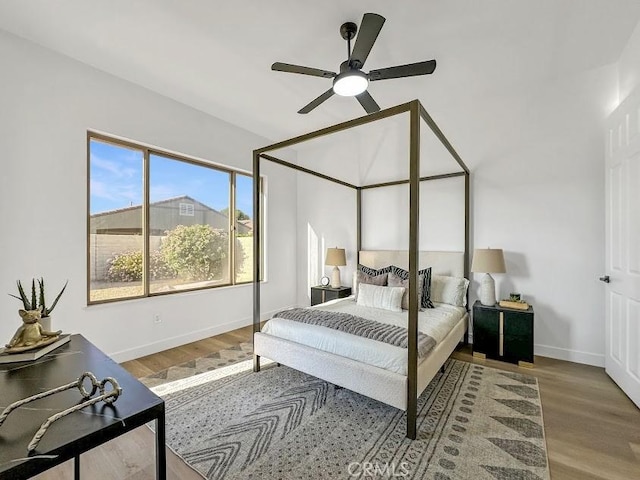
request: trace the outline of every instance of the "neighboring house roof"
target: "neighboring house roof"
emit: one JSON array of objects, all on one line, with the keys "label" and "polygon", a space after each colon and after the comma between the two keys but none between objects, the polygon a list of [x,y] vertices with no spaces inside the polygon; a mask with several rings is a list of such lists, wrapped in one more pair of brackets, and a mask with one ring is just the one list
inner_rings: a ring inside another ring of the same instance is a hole
[{"label": "neighboring house roof", "polygon": [[[90,216],[93,224],[100,230],[109,230],[113,232],[116,228],[120,230],[125,229],[139,228],[139,217],[141,214],[136,212],[141,210],[142,205],[138,204],[127,207],[96,213]],[[192,212],[196,211],[205,212],[208,218],[205,222],[211,224],[216,228],[224,228],[224,224],[228,224],[228,215],[221,212],[187,195],[182,195],[150,203],[150,207],[157,211],[158,207],[165,207],[167,213],[171,211],[175,212],[179,208],[181,204],[186,203],[193,205]],[[167,228],[172,228],[171,217],[164,216],[158,218],[159,223],[155,226],[161,230]],[[246,234],[251,232],[253,226],[240,222],[239,233]],[[184,216],[187,225],[193,223],[193,221],[187,221]],[[113,227],[114,223],[115,221],[118,227]],[[201,223],[203,221],[202,217],[199,218]],[[193,217],[193,213],[187,216]],[[164,222],[159,218],[165,218]],[[196,218],[195,223],[198,223]]]},{"label": "neighboring house roof", "polygon": [[245,226],[250,230],[252,231],[253,229],[253,220],[251,219],[248,219],[244,220],[240,220],[237,222]]},{"label": "neighboring house roof", "polygon": [[[187,195],[182,195],[155,202],[150,203],[151,206],[156,206],[170,203],[175,202],[181,200],[185,200],[193,202],[203,206],[207,209],[220,213],[216,210],[198,201]],[[124,212],[139,209],[143,206],[139,204],[121,208],[96,213],[91,215],[92,218]]]}]

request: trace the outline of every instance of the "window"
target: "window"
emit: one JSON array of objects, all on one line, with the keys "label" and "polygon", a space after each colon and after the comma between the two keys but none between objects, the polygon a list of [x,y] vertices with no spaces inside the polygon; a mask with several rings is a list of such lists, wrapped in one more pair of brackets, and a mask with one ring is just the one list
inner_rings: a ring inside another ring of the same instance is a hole
[{"label": "window", "polygon": [[179,206],[179,215],[182,216],[194,216],[194,205],[189,203],[180,203]]},{"label": "window", "polygon": [[126,142],[90,133],[88,143],[89,180],[88,269],[89,280],[88,304],[251,282],[253,277],[253,176]]}]

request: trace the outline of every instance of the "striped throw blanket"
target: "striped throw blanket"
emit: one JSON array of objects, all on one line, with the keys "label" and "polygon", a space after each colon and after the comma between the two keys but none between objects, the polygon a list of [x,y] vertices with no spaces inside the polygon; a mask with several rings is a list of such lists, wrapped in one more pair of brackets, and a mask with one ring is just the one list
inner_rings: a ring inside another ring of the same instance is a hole
[{"label": "striped throw blanket", "polygon": [[[351,334],[403,348],[408,348],[408,337],[406,328],[387,324],[340,312],[333,312],[304,308],[295,308],[279,312],[273,316],[302,323],[326,327]],[[423,357],[431,351],[436,345],[435,339],[428,335],[418,332],[418,356]]]}]

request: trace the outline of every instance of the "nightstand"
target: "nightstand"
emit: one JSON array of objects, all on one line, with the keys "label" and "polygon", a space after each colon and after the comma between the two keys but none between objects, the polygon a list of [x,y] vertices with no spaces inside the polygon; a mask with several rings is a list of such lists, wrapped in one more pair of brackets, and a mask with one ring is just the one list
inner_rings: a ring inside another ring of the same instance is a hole
[{"label": "nightstand", "polygon": [[322,286],[315,286],[311,288],[311,306],[335,299],[347,297],[351,295],[351,287],[342,286],[337,288],[333,288],[329,286],[326,287]]},{"label": "nightstand", "polygon": [[518,310],[500,307],[499,305],[491,306],[484,306],[477,300],[473,307],[473,356],[477,358],[490,358],[518,364],[519,366],[532,367],[534,359],[533,352],[534,328],[534,312],[531,306],[526,310]]}]

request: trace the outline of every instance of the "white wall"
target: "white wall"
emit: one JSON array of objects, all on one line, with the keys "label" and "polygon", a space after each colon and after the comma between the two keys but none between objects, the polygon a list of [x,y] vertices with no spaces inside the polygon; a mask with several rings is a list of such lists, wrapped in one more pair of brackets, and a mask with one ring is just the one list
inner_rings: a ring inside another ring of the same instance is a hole
[{"label": "white wall", "polygon": [[621,103],[640,83],[640,22],[636,27],[622,53],[618,62],[619,82],[619,96],[618,103]]},{"label": "white wall", "polygon": [[[455,177],[436,181],[424,181],[420,183],[419,208],[420,217],[419,244],[421,250],[464,250],[464,177]],[[396,249],[407,250],[409,243],[409,186],[405,185],[371,189],[363,191],[362,200],[362,220],[363,230],[362,249]],[[451,172],[457,171],[455,165],[451,165]]]},{"label": "white wall", "polygon": [[[504,248],[508,274],[495,275],[499,299],[512,292],[520,292],[535,308],[535,354],[597,365],[604,365],[604,293],[598,278],[604,271],[604,120],[618,92],[616,64],[559,77],[550,77],[535,85],[515,85],[510,89],[461,98],[434,99],[424,105],[471,169],[471,248]],[[368,248],[407,249],[406,194],[399,188],[389,188],[370,196],[371,203],[364,206],[363,245]],[[303,264],[307,257],[302,240],[309,217],[316,224],[323,215],[330,215],[324,222],[344,223],[353,217],[338,214],[317,199],[332,196],[318,185],[310,196],[305,193],[309,185],[299,182],[298,200],[299,276],[307,273]],[[431,222],[444,212],[458,212],[461,204],[452,201],[449,191],[442,190],[437,198],[424,207],[421,227],[423,248],[443,248],[443,242],[451,241],[451,249],[459,248],[452,235],[456,228],[448,227],[447,233],[430,239]],[[481,274],[472,275],[471,300],[475,300]],[[298,301],[306,295],[306,286],[299,284]]]},{"label": "white wall", "polygon": [[345,248],[347,267],[340,267],[342,285],[350,286],[356,260],[356,237],[355,233],[356,215],[356,194],[353,189],[323,180],[305,173],[298,173],[297,214],[298,233],[297,238],[297,252],[291,251],[292,258],[296,258],[297,268],[297,300],[299,305],[306,306],[310,304],[310,287],[320,284],[321,276],[331,276],[333,267],[324,266],[326,249],[330,247]]},{"label": "white wall", "polygon": [[[69,285],[54,313],[55,326],[68,332],[81,333],[109,354],[121,361],[249,324],[252,310],[252,286],[232,287],[86,307],[86,227],[87,205],[86,131],[92,129],[250,171],[253,149],[272,142],[227,123],[8,34],[0,32],[0,64],[2,68],[2,85],[0,89],[0,147],[3,174],[0,178],[0,194],[2,234],[0,238],[0,291],[14,293],[16,279],[26,281],[35,276],[43,276],[52,289],[69,279]],[[263,313],[295,304],[295,264],[287,254],[296,248],[295,202],[296,198],[295,173],[283,172],[272,176],[265,167],[270,194],[267,213],[269,262],[268,281],[263,288]],[[19,325],[18,301],[5,296],[0,305],[0,340],[8,340]],[[151,318],[160,313],[162,322],[155,326]]]},{"label": "white wall", "polygon": [[[495,276],[500,299],[513,291],[519,292],[535,307],[535,354],[603,366],[604,358],[604,291],[598,277],[604,272],[604,121],[606,109],[616,88],[616,66],[609,66],[570,77],[555,79],[534,89],[501,99],[498,109],[509,117],[509,127],[502,131],[501,142],[483,152],[481,158],[468,158],[472,173],[472,236],[475,247],[499,247],[505,250],[508,274]],[[473,279],[478,281],[483,274],[475,274]]]}]

